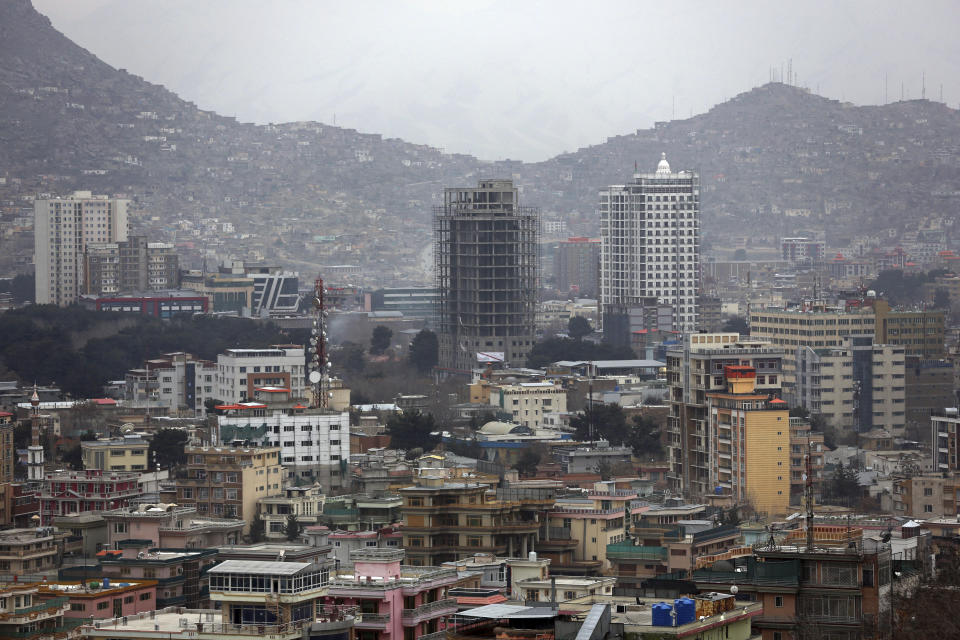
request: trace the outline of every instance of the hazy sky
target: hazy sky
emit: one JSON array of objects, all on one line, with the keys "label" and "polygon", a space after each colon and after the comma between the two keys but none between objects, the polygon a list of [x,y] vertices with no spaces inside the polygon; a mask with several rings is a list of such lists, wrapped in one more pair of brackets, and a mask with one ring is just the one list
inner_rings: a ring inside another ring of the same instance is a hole
[{"label": "hazy sky", "polygon": [[771,66],[779,73],[791,58],[798,83],[827,96],[864,104],[883,103],[885,74],[888,100],[899,100],[902,82],[906,98],[920,98],[922,73],[926,73],[926,97],[944,100],[956,108],[960,95],[960,2],[952,0],[912,2],[815,0],[791,3],[750,0],[727,2],[566,1],[436,0],[370,2],[357,0],[33,0],[57,29],[113,66],[126,68],[208,109],[258,123],[312,119],[400,138],[491,159],[539,160],[664,120],[703,112],[716,103],[768,81]]}]

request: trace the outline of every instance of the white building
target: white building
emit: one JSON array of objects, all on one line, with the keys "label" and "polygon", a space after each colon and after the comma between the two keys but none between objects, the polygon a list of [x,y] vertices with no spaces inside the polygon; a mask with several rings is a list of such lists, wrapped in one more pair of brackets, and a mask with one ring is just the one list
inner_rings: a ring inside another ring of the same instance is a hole
[{"label": "white building", "polygon": [[217,370],[216,397],[226,403],[237,403],[254,397],[254,390],[259,387],[282,387],[288,389],[291,398],[303,398],[305,393],[305,356],[304,349],[300,347],[277,346],[263,349],[227,349],[225,353],[219,355],[217,361]]},{"label": "white building", "polygon": [[490,390],[490,404],[499,407],[502,411],[511,414],[514,423],[533,429],[544,427],[548,422],[544,419],[550,414],[562,414],[566,412],[566,390],[559,385],[551,382],[533,382],[493,386]]},{"label": "white building", "polygon": [[227,410],[227,414],[218,417],[220,443],[226,446],[239,442],[265,446],[281,447],[280,460],[290,480],[297,478],[311,478],[320,482],[326,491],[346,485],[350,481],[347,472],[341,473],[341,463],[350,459],[350,434],[349,413],[303,408],[301,404],[290,408],[269,408],[263,404],[251,402],[246,405],[238,405]]},{"label": "white building", "polygon": [[126,241],[128,236],[128,200],[99,195],[95,196],[88,191],[77,191],[65,198],[51,198],[37,199],[34,204],[35,218],[34,227],[35,237],[36,303],[41,304],[54,304],[65,306],[76,302],[84,284],[84,253],[88,244]]},{"label": "white building", "polygon": [[169,415],[201,415],[205,412],[204,401],[209,398],[214,398],[214,390],[219,370],[215,363],[196,358],[187,352],[166,353],[161,357],[145,361],[143,368],[127,371],[124,382],[124,398],[129,406],[139,408],[165,408]]},{"label": "white building", "polygon": [[678,330],[695,330],[697,322],[697,294],[700,272],[700,186],[698,173],[683,171],[673,174],[664,154],[654,174],[634,174],[634,182],[624,185],[613,185],[600,192],[599,210],[601,221],[601,311],[606,314],[609,305],[630,306],[654,298],[659,302],[673,306],[673,329]]}]

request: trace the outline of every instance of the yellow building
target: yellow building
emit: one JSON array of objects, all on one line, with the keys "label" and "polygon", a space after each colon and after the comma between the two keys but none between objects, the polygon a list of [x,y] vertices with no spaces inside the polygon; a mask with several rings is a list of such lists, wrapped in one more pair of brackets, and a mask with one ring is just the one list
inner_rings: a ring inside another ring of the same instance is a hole
[{"label": "yellow building", "polygon": [[560,385],[550,382],[530,382],[526,383],[495,385],[489,389],[489,404],[498,407],[502,411],[511,415],[514,423],[533,429],[544,426],[546,414],[561,414],[567,411],[566,392]]},{"label": "yellow building", "polygon": [[98,469],[108,471],[145,471],[148,467],[148,442],[142,439],[139,435],[129,434],[120,438],[91,441],[85,441],[81,443],[81,450],[84,469]]},{"label": "yellow building", "polygon": [[732,365],[724,367],[723,373],[727,384],[727,392],[708,393],[708,429],[711,434],[710,471],[712,484],[721,495],[729,495],[735,505],[749,501],[758,512],[774,515],[786,514],[790,506],[790,423],[787,405],[784,401],[755,391],[756,369],[747,366]]},{"label": "yellow building", "polygon": [[246,521],[244,533],[248,533],[250,523],[257,510],[257,503],[260,499],[281,494],[284,476],[279,447],[241,448],[219,447],[186,447],[185,476],[176,479],[178,505],[195,505],[199,514],[220,517],[235,517]]}]

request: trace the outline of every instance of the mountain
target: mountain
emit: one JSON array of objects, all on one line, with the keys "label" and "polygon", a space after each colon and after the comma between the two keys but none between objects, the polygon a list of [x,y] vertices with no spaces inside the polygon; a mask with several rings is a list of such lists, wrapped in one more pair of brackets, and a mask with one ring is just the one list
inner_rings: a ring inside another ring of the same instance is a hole
[{"label": "mountain", "polygon": [[[0,2],[0,183],[0,200],[7,225],[24,211],[24,197],[82,189],[127,194],[136,200],[136,229],[176,240],[193,265],[203,253],[210,260],[258,258],[313,272],[325,264],[361,265],[360,281],[374,285],[428,280],[431,210],[444,186],[469,185],[484,177],[512,177],[522,186],[524,203],[542,207],[545,218],[566,221],[571,234],[596,234],[595,201],[599,187],[629,180],[636,162],[641,171],[652,171],[663,151],[675,169],[690,168],[702,173],[705,236],[720,251],[747,237],[755,245],[773,246],[778,236],[804,232],[824,234],[835,246],[871,234],[892,238],[937,224],[951,232],[960,192],[960,114],[942,104],[923,100],[862,108],[819,97],[779,82],[754,89],[691,119],[663,123],[538,163],[482,162],[473,157],[315,122],[253,125],[201,109],[157,85],[106,64],[59,33],[27,0]],[[8,237],[0,243],[0,272],[23,267],[25,245],[11,252]]]}]

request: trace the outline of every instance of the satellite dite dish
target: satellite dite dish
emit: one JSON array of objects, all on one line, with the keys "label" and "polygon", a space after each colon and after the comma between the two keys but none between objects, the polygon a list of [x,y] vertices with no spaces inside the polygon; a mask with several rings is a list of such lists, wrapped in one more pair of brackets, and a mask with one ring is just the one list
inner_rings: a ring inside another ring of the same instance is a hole
[{"label": "satellite dite dish", "polygon": [[310,383],[315,384],[319,383],[321,379],[321,373],[315,370],[310,372],[309,379]]}]

